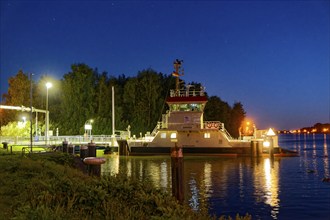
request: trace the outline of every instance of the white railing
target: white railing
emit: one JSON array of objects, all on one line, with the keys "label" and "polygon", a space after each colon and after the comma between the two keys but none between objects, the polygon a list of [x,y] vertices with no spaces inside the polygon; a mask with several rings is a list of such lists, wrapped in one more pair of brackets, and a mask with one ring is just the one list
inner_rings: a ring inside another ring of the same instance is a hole
[{"label": "white railing", "polygon": [[196,90],[182,89],[178,91],[176,90],[170,90],[170,97],[183,97],[200,96],[205,96],[205,93],[204,88],[203,86],[200,90]]},{"label": "white railing", "polygon": [[[77,135],[75,136],[50,136],[49,139],[48,144],[51,145],[55,145],[60,144],[64,141],[66,141],[70,143],[79,144],[85,144],[93,140],[93,142],[98,143],[107,143],[112,141],[112,136],[110,135],[95,135],[89,136]],[[10,144],[19,145],[29,145],[30,143],[30,138],[28,137],[14,137],[0,136],[0,145],[2,142],[6,142]],[[39,136],[37,137],[33,137],[33,145],[46,145],[45,137],[43,136]],[[115,137],[118,139],[122,139],[119,135]]]}]

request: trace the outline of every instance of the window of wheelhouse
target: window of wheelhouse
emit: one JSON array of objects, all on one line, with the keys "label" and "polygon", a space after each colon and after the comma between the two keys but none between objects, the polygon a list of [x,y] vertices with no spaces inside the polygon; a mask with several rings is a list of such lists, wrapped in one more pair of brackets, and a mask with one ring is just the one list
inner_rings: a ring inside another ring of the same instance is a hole
[{"label": "window of wheelhouse", "polygon": [[171,104],[170,106],[170,110],[173,111],[203,111],[204,105],[204,104],[197,103],[193,103],[191,104]]},{"label": "window of wheelhouse", "polygon": [[204,132],[204,138],[210,138],[210,133],[206,132],[205,134]]}]

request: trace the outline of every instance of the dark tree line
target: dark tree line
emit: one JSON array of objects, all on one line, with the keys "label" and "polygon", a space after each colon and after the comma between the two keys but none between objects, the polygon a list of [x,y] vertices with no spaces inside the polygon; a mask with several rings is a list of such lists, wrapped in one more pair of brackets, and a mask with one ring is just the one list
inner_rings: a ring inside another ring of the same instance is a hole
[{"label": "dark tree line", "polygon": [[[75,135],[84,133],[84,125],[87,120],[93,119],[93,134],[104,135],[112,134],[112,87],[114,87],[115,93],[115,126],[117,130],[125,130],[130,124],[132,134],[139,136],[140,132],[144,134],[148,131],[152,131],[163,114],[168,108],[165,101],[170,89],[174,89],[175,85],[175,80],[171,75],[167,74],[159,73],[151,69],[139,71],[135,77],[128,77],[121,75],[116,77],[110,76],[105,72],[99,73],[97,69],[93,69],[85,64],[75,64],[71,66],[71,71],[65,74],[61,80],[51,79],[44,75],[38,82],[32,82],[33,86],[33,107],[41,109],[45,109],[46,90],[45,83],[49,80],[51,80],[54,86],[49,91],[50,130],[56,130],[58,127],[60,135]],[[211,96],[205,108],[204,120],[212,120],[224,122],[226,127],[233,137],[238,137],[238,130],[245,116],[245,112],[241,103],[237,102],[231,107],[228,103],[223,101],[218,96]],[[3,104],[17,106],[30,106],[30,80],[27,74],[19,71],[16,76],[10,78],[8,93],[3,95]],[[1,121],[3,126],[11,121],[18,120],[19,112],[13,111],[1,111]],[[38,122],[42,127],[44,115],[40,114],[38,117]]]}]

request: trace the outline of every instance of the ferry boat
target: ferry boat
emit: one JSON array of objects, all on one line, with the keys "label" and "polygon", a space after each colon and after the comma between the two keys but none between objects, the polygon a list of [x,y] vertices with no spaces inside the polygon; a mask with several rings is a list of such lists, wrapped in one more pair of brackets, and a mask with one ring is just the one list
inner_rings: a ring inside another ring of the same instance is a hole
[{"label": "ferry boat", "polygon": [[129,137],[124,141],[119,141],[120,154],[129,155],[169,155],[174,146],[181,147],[184,155],[224,155],[228,156],[249,155],[259,155],[268,154],[273,152],[275,156],[280,154],[284,155],[285,151],[278,146],[278,136],[271,130],[267,131],[254,129],[252,136],[242,136],[238,139],[234,139],[227,131],[224,124],[219,121],[204,121],[203,116],[207,100],[204,87],[197,88],[191,85],[184,86],[181,90],[180,85],[179,77],[184,75],[181,65],[183,61],[177,60],[174,63],[174,70],[172,74],[176,79],[176,88],[170,91],[170,94],[166,101],[169,109],[166,113],[162,115],[162,119],[151,133],[146,134],[145,137],[138,139]]}]

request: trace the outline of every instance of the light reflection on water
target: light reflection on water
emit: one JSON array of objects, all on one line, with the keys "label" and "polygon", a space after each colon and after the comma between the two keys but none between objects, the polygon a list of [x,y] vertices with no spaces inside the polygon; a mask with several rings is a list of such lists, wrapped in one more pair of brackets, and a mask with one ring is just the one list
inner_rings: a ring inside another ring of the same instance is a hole
[{"label": "light reflection on water", "polygon": [[[311,219],[316,216],[320,219],[327,219],[330,214],[328,207],[330,203],[330,184],[320,181],[325,177],[329,177],[329,138],[320,139],[319,135],[296,135],[280,139],[279,144],[285,148],[296,150],[300,153],[300,157],[292,158],[276,158],[272,161],[268,158],[257,158],[243,157],[235,158],[186,156],[184,160],[184,178],[185,202],[191,206],[194,210],[198,210],[202,207],[208,206],[211,213],[219,216],[223,214],[234,216],[238,213],[242,215],[246,213],[251,213],[254,219],[279,219],[298,218]],[[171,161],[169,156],[134,157],[107,156],[107,163],[101,166],[103,175],[115,175],[122,172],[129,177],[141,180],[148,179],[154,186],[171,192]]]}]

